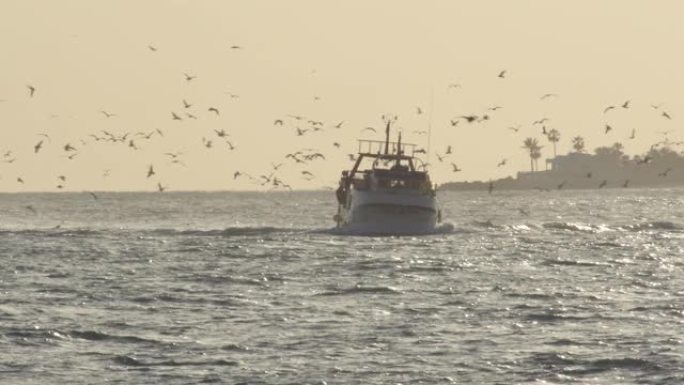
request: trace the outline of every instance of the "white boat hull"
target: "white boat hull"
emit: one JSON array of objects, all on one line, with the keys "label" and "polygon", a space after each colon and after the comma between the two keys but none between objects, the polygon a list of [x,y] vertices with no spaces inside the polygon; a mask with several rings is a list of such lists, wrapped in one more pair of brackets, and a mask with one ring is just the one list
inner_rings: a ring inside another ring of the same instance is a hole
[{"label": "white boat hull", "polygon": [[349,199],[344,206],[340,208],[339,227],[344,231],[349,233],[367,235],[397,235],[426,234],[435,232],[439,215],[435,196],[413,192],[385,190],[377,191],[359,191],[353,190]]}]

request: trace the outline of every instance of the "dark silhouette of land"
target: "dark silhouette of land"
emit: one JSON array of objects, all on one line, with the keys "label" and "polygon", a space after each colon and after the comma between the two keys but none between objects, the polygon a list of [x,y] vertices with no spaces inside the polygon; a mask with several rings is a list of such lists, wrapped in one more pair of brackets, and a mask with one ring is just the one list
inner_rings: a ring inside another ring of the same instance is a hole
[{"label": "dark silhouette of land", "polygon": [[518,172],[516,178],[509,177],[491,181],[456,182],[445,183],[441,186],[441,190],[490,190],[492,185],[498,190],[506,189],[515,190],[535,189],[544,190],[609,188],[662,187],[684,186],[684,155],[671,148],[681,143],[663,142],[653,146],[646,154],[631,156],[622,153],[622,146],[618,143],[610,147],[598,147],[592,155],[581,151],[575,151],[546,160],[546,170],[525,172]]}]

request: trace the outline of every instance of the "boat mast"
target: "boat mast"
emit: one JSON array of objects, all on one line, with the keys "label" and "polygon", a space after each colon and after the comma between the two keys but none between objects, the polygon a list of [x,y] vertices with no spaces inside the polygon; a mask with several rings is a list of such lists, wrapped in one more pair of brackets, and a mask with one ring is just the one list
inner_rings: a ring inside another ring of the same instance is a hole
[{"label": "boat mast", "polygon": [[388,155],[390,132],[390,127],[391,121],[392,120],[388,119],[386,125],[386,133],[385,152],[384,150],[385,155]]}]

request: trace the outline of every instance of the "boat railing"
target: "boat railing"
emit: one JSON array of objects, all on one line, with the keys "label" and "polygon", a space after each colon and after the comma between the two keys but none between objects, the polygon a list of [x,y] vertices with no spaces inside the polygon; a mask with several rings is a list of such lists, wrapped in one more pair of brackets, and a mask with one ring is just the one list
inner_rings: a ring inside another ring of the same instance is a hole
[{"label": "boat railing", "polygon": [[366,155],[381,155],[385,154],[386,144],[388,151],[388,155],[406,155],[413,157],[416,150],[416,144],[407,143],[391,142],[372,140],[358,140],[358,153]]}]

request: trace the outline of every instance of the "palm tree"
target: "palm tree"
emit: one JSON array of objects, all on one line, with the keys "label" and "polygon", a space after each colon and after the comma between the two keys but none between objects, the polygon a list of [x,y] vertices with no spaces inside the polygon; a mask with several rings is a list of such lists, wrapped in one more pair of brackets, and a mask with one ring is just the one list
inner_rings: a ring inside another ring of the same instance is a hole
[{"label": "palm tree", "polygon": [[538,160],[541,156],[541,150],[542,146],[538,146],[537,148],[536,146],[530,155],[533,160],[534,160],[535,168],[538,172]]},{"label": "palm tree", "polygon": [[583,153],[585,150],[585,145],[584,138],[580,136],[579,136],[572,138],[572,145],[574,150],[579,153]]},{"label": "palm tree", "polygon": [[554,159],[557,155],[556,150],[556,143],[559,142],[560,138],[560,132],[556,129],[551,129],[547,134],[547,139],[552,143],[553,147]]},{"label": "palm tree", "polygon": [[528,137],[524,140],[522,149],[526,149],[529,153],[531,166],[531,172],[534,172],[534,161],[533,154],[540,149],[537,139]]}]

